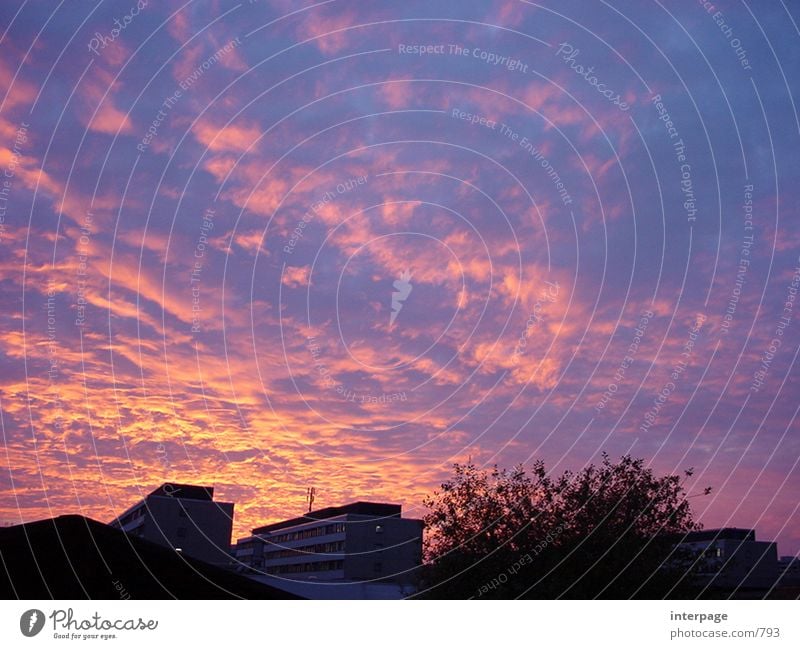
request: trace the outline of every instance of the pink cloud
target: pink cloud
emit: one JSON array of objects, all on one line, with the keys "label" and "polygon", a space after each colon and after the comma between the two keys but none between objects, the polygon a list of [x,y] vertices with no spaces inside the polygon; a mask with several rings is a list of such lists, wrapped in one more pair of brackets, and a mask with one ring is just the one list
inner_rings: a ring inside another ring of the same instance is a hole
[{"label": "pink cloud", "polygon": [[262,130],[257,124],[241,122],[222,126],[218,126],[205,119],[200,119],[193,124],[192,131],[198,141],[212,151],[217,152],[225,151],[242,153],[251,148],[261,137]]},{"label": "pink cloud", "polygon": [[308,285],[310,271],[310,266],[304,266],[300,267],[292,266],[288,266],[285,270],[281,279],[281,282],[288,287],[292,288],[296,288]]}]

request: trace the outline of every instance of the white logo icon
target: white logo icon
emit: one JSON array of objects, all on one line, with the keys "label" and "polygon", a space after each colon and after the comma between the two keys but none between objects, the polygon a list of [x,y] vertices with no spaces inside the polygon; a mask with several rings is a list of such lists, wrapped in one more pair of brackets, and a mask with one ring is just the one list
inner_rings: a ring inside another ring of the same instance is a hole
[{"label": "white logo icon", "polygon": [[410,282],[412,276],[409,270],[407,269],[401,273],[400,278],[394,281],[393,285],[396,290],[392,294],[392,304],[391,302],[392,311],[390,317],[390,326],[393,325],[413,287]]},{"label": "white logo icon", "polygon": [[27,637],[32,637],[38,634],[43,628],[45,621],[44,613],[42,611],[35,609],[30,609],[22,614],[20,621],[20,629],[23,635]]}]

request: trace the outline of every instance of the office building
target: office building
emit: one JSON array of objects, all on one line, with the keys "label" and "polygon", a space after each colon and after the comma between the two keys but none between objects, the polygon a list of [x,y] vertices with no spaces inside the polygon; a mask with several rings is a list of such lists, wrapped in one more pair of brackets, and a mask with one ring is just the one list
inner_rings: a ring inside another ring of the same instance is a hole
[{"label": "office building", "polygon": [[234,503],[213,501],[213,487],[171,483],[165,483],[109,523],[113,527],[120,529],[128,534],[170,547],[193,557],[215,564],[226,565],[230,563],[230,549]]},{"label": "office building", "polygon": [[365,502],[355,503],[312,511],[303,516],[266,525],[252,530],[252,536],[239,540],[233,551],[239,565],[253,572],[293,580],[305,580],[351,582],[379,581],[405,584],[413,581],[415,571],[421,564],[423,524],[421,520],[401,518],[401,505]]},{"label": "office building", "polygon": [[800,558],[793,556],[781,556],[778,562],[779,585],[786,587],[800,587]]},{"label": "office building", "polygon": [[701,582],[711,588],[729,590],[739,589],[750,590],[760,590],[772,588],[778,578],[777,561],[777,548],[774,542],[757,541],[754,529],[724,528],[690,532],[683,537],[680,547],[689,550],[694,557],[699,558],[700,572],[698,576]]}]

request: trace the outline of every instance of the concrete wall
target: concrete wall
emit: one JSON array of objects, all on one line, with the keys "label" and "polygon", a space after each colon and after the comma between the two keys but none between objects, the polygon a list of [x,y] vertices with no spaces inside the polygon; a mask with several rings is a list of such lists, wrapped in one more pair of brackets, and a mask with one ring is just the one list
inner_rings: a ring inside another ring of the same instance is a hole
[{"label": "concrete wall", "polygon": [[367,517],[367,520],[361,521],[348,517],[345,568],[345,579],[352,580],[390,579],[403,583],[411,583],[414,579],[414,571],[420,566],[422,550],[422,521],[390,517],[384,518]]},{"label": "concrete wall", "polygon": [[[727,539],[719,539],[712,542],[695,542],[682,544],[696,553],[706,552],[705,567],[703,575],[712,587],[729,589],[734,588],[763,589],[772,587],[778,578],[777,561],[777,548],[775,542],[746,541]],[[716,556],[718,549],[721,556]]]},{"label": "concrete wall", "polygon": [[212,563],[227,565],[230,561],[229,550],[231,538],[234,504],[209,501],[182,499],[167,497],[149,497],[146,502],[151,516],[145,516],[140,537],[165,545],[181,549],[185,554]]}]

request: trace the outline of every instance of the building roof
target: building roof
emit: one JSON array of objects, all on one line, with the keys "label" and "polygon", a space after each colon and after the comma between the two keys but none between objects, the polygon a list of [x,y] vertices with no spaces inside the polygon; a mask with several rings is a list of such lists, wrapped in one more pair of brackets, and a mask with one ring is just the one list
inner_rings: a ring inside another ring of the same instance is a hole
[{"label": "building roof", "polygon": [[401,505],[384,503],[379,503],[359,501],[342,506],[325,508],[306,513],[302,516],[273,523],[253,529],[252,534],[262,534],[305,523],[328,519],[348,514],[371,516],[378,518],[401,517]]},{"label": "building roof", "polygon": [[682,537],[683,542],[712,541],[723,540],[746,541],[755,541],[755,530],[744,528],[721,528],[719,529],[712,529],[689,532]]},{"label": "building roof", "polygon": [[[179,500],[196,500],[200,501],[213,502],[214,487],[210,487],[177,483],[163,483],[162,485],[151,492],[143,499],[136,502],[108,523],[112,525],[117,525],[130,514],[141,507],[145,506],[147,499],[154,497],[167,497]],[[233,504],[231,503],[219,503],[217,500],[217,504]]]},{"label": "building roof", "polygon": [[214,488],[210,487],[176,483],[165,483],[151,492],[148,496],[163,496],[182,499],[203,500],[211,501],[213,498]]}]

